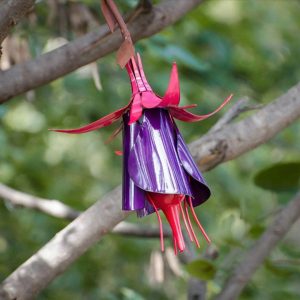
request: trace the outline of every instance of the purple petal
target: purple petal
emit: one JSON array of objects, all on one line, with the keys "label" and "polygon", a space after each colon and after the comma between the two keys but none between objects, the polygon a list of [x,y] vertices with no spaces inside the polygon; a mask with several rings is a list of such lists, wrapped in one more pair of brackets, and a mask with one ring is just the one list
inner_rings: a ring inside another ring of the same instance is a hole
[{"label": "purple petal", "polygon": [[177,152],[183,166],[186,171],[190,176],[190,185],[192,190],[193,204],[195,206],[199,205],[206,201],[210,196],[210,191],[202,175],[194,161],[189,151],[187,146],[184,141],[180,133],[177,128]]},{"label": "purple petal", "polygon": [[131,104],[131,101],[129,104],[122,108],[114,112],[109,114],[94,122],[79,128],[73,129],[49,129],[49,130],[63,133],[74,134],[79,134],[88,132],[96,130],[110,125],[115,122],[120,118],[121,118],[124,113],[128,108]]},{"label": "purple petal", "polygon": [[167,110],[161,109],[145,110],[141,123],[137,125],[140,129],[138,131],[133,145],[130,151],[128,161],[129,173],[131,178],[137,186],[146,191],[169,194],[183,194],[192,196],[190,187],[189,186],[188,175],[182,167],[177,153],[176,144],[176,137],[172,119]]},{"label": "purple petal", "polygon": [[127,125],[129,117],[127,113],[124,117],[123,145],[123,202],[122,207],[123,205],[123,210],[141,210],[145,208],[145,204],[146,200],[145,196],[145,192],[137,186],[135,185],[134,181],[130,178],[128,170],[129,170],[129,163],[128,158],[131,147],[132,148],[139,129],[138,123],[131,124],[131,126]]}]

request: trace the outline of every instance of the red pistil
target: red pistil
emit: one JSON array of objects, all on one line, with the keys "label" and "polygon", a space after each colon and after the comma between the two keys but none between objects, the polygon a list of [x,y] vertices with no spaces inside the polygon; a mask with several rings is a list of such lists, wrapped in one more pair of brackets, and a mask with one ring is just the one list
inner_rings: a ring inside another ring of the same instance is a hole
[{"label": "red pistil", "polygon": [[147,194],[150,202],[153,206],[155,210],[161,209],[165,215],[171,227],[173,235],[174,247],[176,253],[177,247],[181,253],[185,248],[185,244],[181,228],[179,214],[179,210],[180,202],[184,199],[185,195],[171,194],[166,194],[152,193],[148,192]]},{"label": "red pistil", "polygon": [[[180,219],[180,212],[188,234],[191,241],[195,242],[196,245],[199,249],[200,245],[197,238],[192,226],[188,211],[188,207],[189,205],[194,219],[202,233],[208,243],[211,243],[209,238],[197,217],[193,207],[191,198],[184,195],[178,194],[163,194],[157,193],[147,192],[147,197],[154,209],[158,218],[160,233],[161,250],[164,251],[163,229],[162,224],[161,218],[158,210],[161,209],[165,215],[169,223],[172,230],[174,247],[175,254],[177,254],[177,251],[183,252],[185,248],[185,244],[181,228]],[[182,204],[184,201],[184,210]]]}]

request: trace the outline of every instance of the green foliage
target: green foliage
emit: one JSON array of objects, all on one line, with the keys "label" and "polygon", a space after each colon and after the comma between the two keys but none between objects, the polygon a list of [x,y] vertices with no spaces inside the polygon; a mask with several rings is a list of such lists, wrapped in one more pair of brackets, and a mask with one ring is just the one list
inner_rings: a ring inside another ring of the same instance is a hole
[{"label": "green foliage", "polygon": [[289,163],[280,163],[267,168],[260,171],[255,175],[254,180],[255,184],[260,187],[269,190],[277,192],[288,191],[292,190],[296,192],[299,187],[300,183],[300,162],[291,162]]},{"label": "green foliage", "polygon": [[[145,71],[154,90],[163,95],[167,86],[171,62],[177,60],[181,83],[182,105],[197,103],[199,114],[211,111],[229,94],[234,92],[233,102],[246,95],[256,102],[265,104],[282,94],[300,80],[300,41],[299,37],[300,19],[300,5],[298,0],[207,0],[180,21],[153,37],[138,42],[137,47],[143,58]],[[22,95],[0,107],[0,181],[20,190],[50,199],[59,199],[74,208],[84,210],[103,195],[121,182],[122,172],[122,158],[114,156],[114,151],[121,148],[121,136],[108,145],[104,141],[116,130],[114,126],[84,135],[70,136],[49,132],[48,128],[72,128],[88,123],[125,105],[129,101],[130,87],[125,72],[117,68],[114,53],[97,63],[103,90],[96,90],[89,65],[36,90],[32,94]],[[274,193],[274,187],[281,190],[295,186],[299,165],[292,163],[299,161],[300,145],[299,134],[300,126],[298,122],[261,147],[233,161],[220,166],[204,175],[212,190],[212,198],[196,211],[219,252],[219,256],[213,264],[198,260],[186,268],[194,275],[208,280],[208,293],[211,298],[220,290],[226,278],[244,250],[251,246],[269,224],[274,214],[291,195]],[[164,285],[150,282],[148,274],[151,253],[153,249],[159,249],[159,240],[122,237],[109,235],[77,261],[71,268],[48,287],[38,299],[98,299],[102,300],[129,299],[186,299],[186,284],[188,278],[175,276],[166,265]],[[35,211],[13,207],[3,200],[0,204],[0,280],[4,278],[29,257],[66,225],[68,221],[58,220]],[[272,254],[267,263],[256,274],[241,296],[240,300],[257,299],[299,299],[299,272],[295,263],[292,268],[276,264],[278,260],[299,262],[300,256],[299,230],[295,230]],[[25,22],[16,28],[15,34],[28,40],[31,56],[37,56],[59,42],[58,38],[74,39],[78,35],[68,26],[63,30],[63,25],[69,22],[49,22],[49,9],[46,1],[37,1],[35,23]],[[187,143],[194,140],[205,133],[230,106],[216,116],[199,124],[178,124]],[[66,1],[67,3],[83,3],[89,7],[97,19],[104,21],[100,13],[99,0]],[[138,1],[122,1],[122,11],[129,11]],[[137,221],[142,224],[156,223],[155,215]],[[136,222],[136,216],[130,216],[129,221]],[[202,247],[197,253],[204,253]]]},{"label": "green foliage", "polygon": [[213,279],[215,275],[217,270],[215,266],[211,261],[204,259],[197,259],[186,265],[186,269],[189,273],[191,276],[196,277],[202,280],[211,280]]}]

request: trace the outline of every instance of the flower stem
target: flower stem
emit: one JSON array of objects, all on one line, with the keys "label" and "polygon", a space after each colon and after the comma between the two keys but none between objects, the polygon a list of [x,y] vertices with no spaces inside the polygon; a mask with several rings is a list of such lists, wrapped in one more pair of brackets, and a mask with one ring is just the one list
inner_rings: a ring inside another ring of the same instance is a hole
[{"label": "flower stem", "polygon": [[125,40],[128,40],[133,45],[132,40],[130,32],[122,16],[113,0],[106,0],[106,2],[115,18],[120,28],[122,34]]}]

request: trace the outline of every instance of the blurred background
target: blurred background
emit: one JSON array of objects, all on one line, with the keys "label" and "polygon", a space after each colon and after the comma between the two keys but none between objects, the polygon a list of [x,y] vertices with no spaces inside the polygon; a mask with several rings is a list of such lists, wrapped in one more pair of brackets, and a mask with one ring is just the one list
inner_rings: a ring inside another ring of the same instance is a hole
[{"label": "blurred background", "polygon": [[[213,193],[209,201],[196,210],[219,254],[217,259],[191,271],[173,257],[161,257],[159,239],[131,238],[109,234],[77,261],[68,271],[57,278],[37,299],[99,299],[103,300],[186,299],[187,282],[191,273],[207,281],[209,299],[219,292],[226,278],[244,250],[250,247],[270,222],[275,213],[290,199],[299,186],[300,162],[300,125],[298,121],[266,144],[231,162],[226,163],[205,174]],[[108,145],[104,143],[117,127],[113,126],[89,134],[69,136],[48,131],[47,128],[73,128],[93,121],[123,106],[129,101],[130,87],[126,72],[119,69],[113,53],[100,61],[82,68],[47,85],[18,97],[0,107],[0,182],[24,192],[51,199],[58,199],[78,210],[84,210],[122,181],[122,158],[115,155],[113,151],[121,149],[121,135]],[[138,42],[136,46],[143,58],[145,71],[152,87],[159,94],[163,94],[167,86],[172,61],[177,61],[181,81],[182,105],[198,103],[197,113],[207,113],[214,109],[231,93],[235,94],[233,102],[247,95],[255,104],[265,104],[277,98],[300,80],[300,1],[294,0],[208,0],[171,27],[148,39]],[[6,69],[12,65],[37,56],[72,40],[104,23],[98,1],[89,0],[73,1],[37,1],[35,8],[5,42],[1,68]],[[69,223],[32,210],[16,208],[1,199],[0,206],[0,279],[3,279]],[[300,299],[300,241],[297,226],[273,252],[245,289],[240,299]],[[231,103],[217,115],[201,123],[188,124],[178,123],[186,142],[192,142],[202,135],[230,108]],[[139,220],[133,215],[127,220],[141,224],[157,223],[155,215]],[[121,10],[126,13],[137,5],[137,1],[122,1]],[[201,240],[202,248],[196,251],[201,255],[206,249],[205,241]],[[159,276],[154,268],[159,263]],[[254,112],[250,112],[239,116],[243,118]],[[177,265],[170,267],[170,260]]]}]

